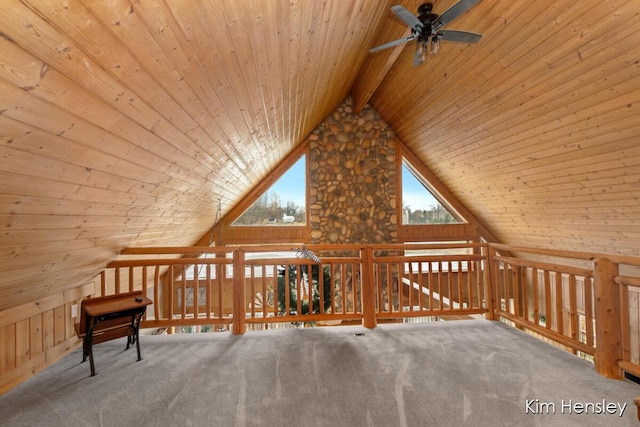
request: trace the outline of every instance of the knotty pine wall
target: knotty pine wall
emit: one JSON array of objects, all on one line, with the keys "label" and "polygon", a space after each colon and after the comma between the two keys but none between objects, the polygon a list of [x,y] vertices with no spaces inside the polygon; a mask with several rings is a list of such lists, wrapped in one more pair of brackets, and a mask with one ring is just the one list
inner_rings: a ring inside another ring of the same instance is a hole
[{"label": "knotty pine wall", "polygon": [[[478,45],[464,46],[442,43],[442,53],[416,68],[410,67],[412,51],[404,49],[369,101],[407,146],[502,242],[551,248],[639,256],[640,252],[640,26],[638,2],[632,0],[614,1],[493,2],[482,0],[473,10],[454,21],[455,27],[484,34]],[[354,97],[365,91],[363,80],[354,85]]]},{"label": "knotty pine wall", "polygon": [[0,312],[0,395],[30,377],[65,355],[70,351],[80,346],[81,341],[77,337],[73,325],[79,320],[72,317],[72,306],[76,304],[78,311],[82,299],[94,293],[94,282],[78,287]]}]

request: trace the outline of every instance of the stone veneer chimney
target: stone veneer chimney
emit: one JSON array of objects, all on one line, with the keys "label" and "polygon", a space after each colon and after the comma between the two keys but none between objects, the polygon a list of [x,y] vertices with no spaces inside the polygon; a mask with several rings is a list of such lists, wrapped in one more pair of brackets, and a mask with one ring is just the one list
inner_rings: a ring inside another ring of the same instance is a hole
[{"label": "stone veneer chimney", "polygon": [[310,150],[308,159],[310,172],[309,197],[311,243],[350,244],[397,243],[398,239],[396,145],[392,128],[385,122],[373,108],[367,105],[361,114],[353,114],[352,99],[348,99],[324,120],[309,137]]}]

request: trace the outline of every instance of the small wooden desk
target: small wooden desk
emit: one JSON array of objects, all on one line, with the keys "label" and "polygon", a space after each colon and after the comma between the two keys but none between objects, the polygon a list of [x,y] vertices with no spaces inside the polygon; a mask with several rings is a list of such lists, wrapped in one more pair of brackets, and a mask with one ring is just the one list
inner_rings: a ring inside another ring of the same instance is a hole
[{"label": "small wooden desk", "polygon": [[83,363],[89,356],[91,371],[91,376],[95,376],[95,366],[93,356],[93,344],[95,344],[122,337],[127,337],[127,345],[125,350],[129,349],[129,346],[135,343],[137,348],[138,361],[142,359],[140,350],[139,333],[140,322],[148,306],[153,302],[139,291],[123,294],[86,299],[82,301],[80,322],[75,325],[77,335],[83,339]]}]

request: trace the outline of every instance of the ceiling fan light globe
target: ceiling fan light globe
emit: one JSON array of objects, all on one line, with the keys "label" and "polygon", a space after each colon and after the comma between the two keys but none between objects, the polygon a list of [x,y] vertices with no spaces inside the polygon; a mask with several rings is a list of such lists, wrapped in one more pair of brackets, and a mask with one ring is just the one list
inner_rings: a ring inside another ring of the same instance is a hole
[{"label": "ceiling fan light globe", "polygon": [[418,40],[416,44],[417,45],[416,50],[416,55],[419,56],[421,62],[426,60],[428,58],[429,50],[429,42],[426,40],[422,41]]},{"label": "ceiling fan light globe", "polygon": [[437,37],[433,37],[431,41],[431,47],[430,45],[431,54],[438,54],[440,51],[441,47],[440,45],[440,41]]}]

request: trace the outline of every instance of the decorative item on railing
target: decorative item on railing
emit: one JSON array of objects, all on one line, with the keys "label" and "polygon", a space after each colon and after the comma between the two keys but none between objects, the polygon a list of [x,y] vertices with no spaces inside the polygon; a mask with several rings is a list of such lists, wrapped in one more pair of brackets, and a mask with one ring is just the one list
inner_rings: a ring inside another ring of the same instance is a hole
[{"label": "decorative item on railing", "polygon": [[321,260],[319,256],[318,256],[313,252],[307,249],[305,243],[304,245],[303,243],[302,248],[296,248],[295,250],[297,259],[298,258],[305,258],[309,259],[318,264],[320,264]]}]

